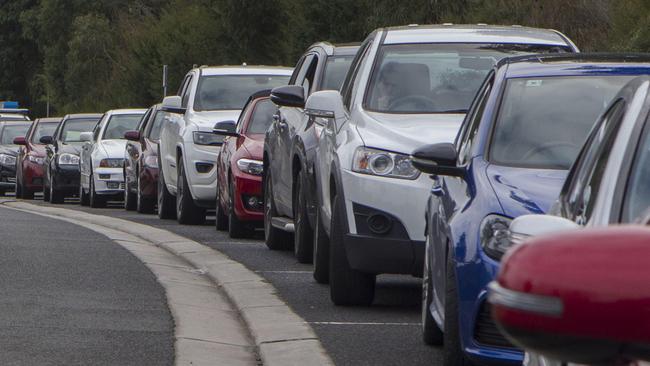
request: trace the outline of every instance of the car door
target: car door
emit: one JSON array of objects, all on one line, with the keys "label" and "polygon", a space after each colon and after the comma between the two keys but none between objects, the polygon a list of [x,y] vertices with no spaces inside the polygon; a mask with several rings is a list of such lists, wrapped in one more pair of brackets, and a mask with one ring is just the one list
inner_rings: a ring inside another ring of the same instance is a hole
[{"label": "car door", "polygon": [[[161,139],[161,145],[164,144],[164,151],[161,149],[162,156],[160,158],[165,164],[163,171],[165,183],[174,188],[172,191],[175,192],[177,177],[177,152],[176,150],[177,144],[181,143],[181,139],[180,132],[185,123],[185,117],[188,113],[186,110],[185,115],[171,114],[169,122],[165,127]],[[189,89],[194,75],[190,72],[186,77],[181,87],[180,94],[183,108],[187,106],[189,98]]]},{"label": "car door", "polygon": [[89,189],[90,180],[90,176],[92,173],[92,154],[100,133],[101,127],[105,122],[105,119],[109,117],[105,114],[95,126],[93,130],[93,136],[92,141],[84,142],[81,148],[80,157],[80,183],[84,188]]},{"label": "car door", "polygon": [[141,154],[142,144],[145,129],[153,113],[153,108],[149,108],[139,123],[136,129],[140,134],[140,141],[137,142],[133,141],[127,141],[125,151],[126,156],[125,157],[124,169],[125,181],[128,181],[135,186],[129,188],[136,189],[135,184],[137,184],[137,178],[136,174],[137,168],[137,163]]}]

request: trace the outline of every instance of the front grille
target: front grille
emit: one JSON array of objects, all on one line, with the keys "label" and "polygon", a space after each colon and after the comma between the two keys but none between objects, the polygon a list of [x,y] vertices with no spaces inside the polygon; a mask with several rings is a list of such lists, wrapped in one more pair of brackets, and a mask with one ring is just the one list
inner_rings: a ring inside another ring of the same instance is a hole
[{"label": "front grille", "polygon": [[515,349],[517,348],[504,337],[497,327],[492,317],[490,304],[484,302],[481,306],[475,323],[474,336],[475,340],[479,343],[488,346]]},{"label": "front grille", "polygon": [[7,180],[10,183],[16,183],[16,178],[14,177],[8,177]]}]

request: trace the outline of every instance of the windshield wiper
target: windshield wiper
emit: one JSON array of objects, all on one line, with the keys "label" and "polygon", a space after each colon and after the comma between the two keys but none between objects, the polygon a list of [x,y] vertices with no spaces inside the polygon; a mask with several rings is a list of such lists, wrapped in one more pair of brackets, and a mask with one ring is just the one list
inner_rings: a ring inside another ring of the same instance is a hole
[{"label": "windshield wiper", "polygon": [[469,111],[466,109],[452,109],[450,110],[439,111],[436,113],[463,113],[465,114]]}]

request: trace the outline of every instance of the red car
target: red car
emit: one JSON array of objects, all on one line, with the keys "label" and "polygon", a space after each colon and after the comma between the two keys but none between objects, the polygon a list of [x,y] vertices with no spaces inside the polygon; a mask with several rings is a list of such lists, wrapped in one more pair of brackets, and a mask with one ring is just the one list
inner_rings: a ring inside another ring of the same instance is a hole
[{"label": "red car", "polygon": [[528,240],[510,250],[503,260],[498,279],[490,285],[489,301],[492,305],[493,315],[499,327],[512,342],[530,352],[528,365],[559,365],[640,365],[650,360],[650,267],[647,262],[650,255],[650,227],[638,225],[580,229],[536,237]]},{"label": "red car", "polygon": [[265,90],[253,94],[246,103],[237,123],[230,121],[217,123],[214,133],[227,136],[224,140],[217,162],[216,230],[224,230],[228,229],[230,237],[235,238],[243,237],[262,224],[263,220],[262,180],[263,164],[263,148],[265,133],[272,121],[272,116],[278,108],[270,101],[270,90]]},{"label": "red car", "polygon": [[166,112],[160,110],[161,105],[157,104],[148,109],[139,124],[137,130],[125,132],[125,136],[127,140],[124,169],[126,192],[124,206],[126,210],[136,210],[140,213],[154,213],[157,197],[158,171],[158,145],[160,137],[161,126],[165,119]]},{"label": "red car", "polygon": [[35,192],[39,192],[43,191],[44,162],[46,154],[45,148],[45,144],[40,142],[41,137],[48,136],[52,136],[62,120],[59,116],[55,118],[44,118],[36,119],[28,131],[25,137],[14,140],[21,145],[17,158],[16,168],[16,197],[26,199],[32,199]]}]

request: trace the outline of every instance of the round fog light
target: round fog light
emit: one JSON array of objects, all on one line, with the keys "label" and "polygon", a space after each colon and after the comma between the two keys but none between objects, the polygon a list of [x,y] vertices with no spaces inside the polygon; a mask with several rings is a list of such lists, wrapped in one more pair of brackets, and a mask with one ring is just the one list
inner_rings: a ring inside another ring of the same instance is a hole
[{"label": "round fog light", "polygon": [[249,207],[256,207],[258,205],[258,201],[257,197],[253,196],[252,196],[250,197],[249,197],[247,202]]},{"label": "round fog light", "polygon": [[392,220],[388,217],[384,215],[380,214],[374,214],[369,216],[367,220],[368,226],[371,232],[378,235],[385,235],[391,230],[392,226]]}]

